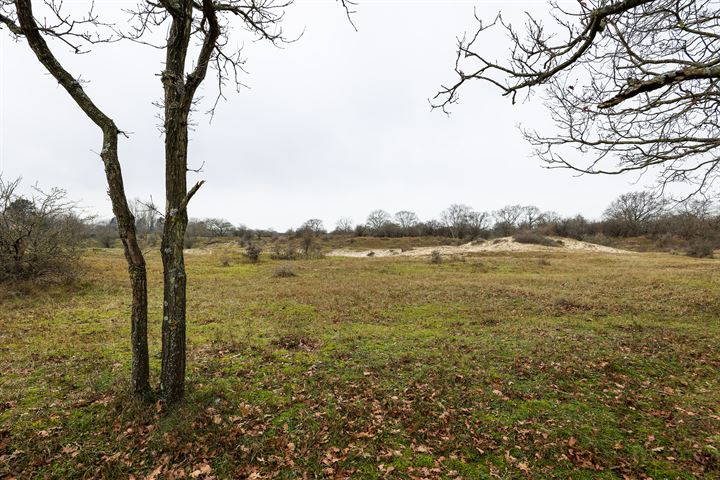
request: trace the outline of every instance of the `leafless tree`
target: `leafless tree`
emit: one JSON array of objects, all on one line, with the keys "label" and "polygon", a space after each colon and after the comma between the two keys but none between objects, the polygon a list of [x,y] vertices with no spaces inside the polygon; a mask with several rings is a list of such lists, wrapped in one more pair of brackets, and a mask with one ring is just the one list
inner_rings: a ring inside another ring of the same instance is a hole
[{"label": "leafless tree", "polygon": [[[187,205],[204,182],[198,182],[188,190],[188,128],[191,112],[197,101],[196,94],[211,67],[215,71],[218,90],[217,100],[210,110],[214,111],[228,81],[239,88],[243,62],[240,52],[231,47],[230,34],[239,28],[248,31],[256,38],[278,44],[287,41],[281,27],[284,12],[293,0],[175,0],[141,1],[132,12],[133,18],[129,31],[101,22],[91,9],[83,18],[76,18],[63,11],[63,2],[48,0],[36,2],[44,11],[33,13],[33,0],[0,0],[0,21],[15,37],[24,38],[41,63],[103,133],[102,158],[105,164],[110,196],[128,261],[133,287],[133,386],[137,392],[149,391],[146,331],[147,303],[145,262],[137,243],[133,217],[125,195],[117,152],[117,140],[121,133],[111,118],[96,105],[86,93],[81,82],[64,68],[49,48],[46,39],[59,40],[78,54],[84,52],[84,47],[96,43],[126,40],[152,45],[154,29],[163,32],[165,40],[158,47],[165,51],[164,68],[160,76],[164,92],[162,103],[165,147],[165,210],[161,250],[164,284],[160,394],[170,404],[182,398],[185,384],[186,278],[183,250],[185,233],[188,224]],[[340,0],[349,15],[352,1]],[[197,51],[189,47],[194,44],[200,45]],[[113,33],[106,36],[102,33],[108,30]]]},{"label": "leafless tree", "polygon": [[419,223],[419,219],[417,215],[412,211],[402,210],[395,213],[394,218],[396,224],[402,229],[406,232],[415,227]]},{"label": "leafless tree", "polygon": [[303,254],[307,257],[310,257],[316,242],[316,237],[326,232],[325,231],[322,220],[318,219],[309,219],[303,223],[296,233],[300,237]]},{"label": "leafless tree", "polygon": [[469,228],[472,230],[474,235],[476,235],[487,229],[489,226],[490,215],[486,212],[471,211],[468,215],[467,220]]},{"label": "leafless tree", "polygon": [[521,217],[522,219],[523,209],[522,205],[508,205],[493,212],[493,216],[495,220],[495,229],[504,235],[509,235],[518,228]]},{"label": "leafless tree", "polygon": [[234,227],[230,222],[225,219],[217,218],[209,218],[204,220],[205,227],[212,236],[223,237],[231,235],[233,231]]},{"label": "leafless tree", "polygon": [[299,230],[302,231],[307,231],[314,235],[319,235],[326,232],[322,220],[318,219],[309,219],[303,223]]},{"label": "leafless tree", "polygon": [[347,217],[342,217],[336,222],[336,226],[334,231],[335,233],[346,234],[353,232],[353,222],[351,218]]},{"label": "leafless tree", "polygon": [[658,197],[651,192],[642,191],[623,194],[613,201],[604,213],[604,219],[616,222],[623,227],[625,234],[634,235],[642,233],[645,226],[652,220],[656,219],[666,211],[667,203],[665,199]]},{"label": "leafless tree", "polygon": [[683,202],[677,206],[677,213],[692,216],[703,220],[718,214],[718,206],[712,199],[705,197],[697,197],[687,202]]},{"label": "leafless tree", "polygon": [[530,230],[534,228],[542,221],[543,215],[541,211],[538,207],[534,206],[523,206],[521,209],[521,215],[519,221],[521,227],[525,228]]},{"label": "leafless tree", "polygon": [[664,231],[676,233],[682,237],[688,239],[708,238],[717,237],[720,224],[717,207],[710,199],[706,198],[698,197],[675,206],[676,207],[672,213],[664,218],[665,224],[661,227]]},{"label": "leafless tree", "polygon": [[[718,178],[720,137],[720,11],[717,0],[579,0],[575,2],[549,2],[551,23],[548,27],[538,18],[529,16],[523,32],[504,21],[501,15],[489,24],[481,22],[476,34],[459,39],[455,71],[458,77],[455,83],[442,88],[435,98],[434,106],[445,110],[458,99],[459,91],[471,80],[487,81],[515,101],[518,94],[529,94],[536,87],[543,86],[551,116],[558,129],[555,133],[523,132],[539,156],[550,167],[568,168],[585,173],[617,174],[631,171],[656,173],[661,189],[673,182],[694,184],[694,192],[707,191]],[[491,61],[484,49],[485,30],[497,28],[506,30],[511,46],[509,58],[504,62]],[[578,149],[583,155],[571,155]]]},{"label": "leafless tree", "polygon": [[32,0],[1,0],[0,5],[0,25],[4,25],[15,38],[24,39],[39,61],[66,91],[78,106],[101,131],[103,136],[101,153],[112,206],[128,266],[132,292],[131,327],[132,362],[132,387],[135,394],[144,395],[149,392],[149,361],[147,343],[147,281],[145,260],[137,239],[134,218],[130,210],[124,189],[122,174],[117,150],[118,138],[122,133],[111,118],[89,97],[80,81],[63,67],[48,46],[46,38],[56,39],[72,47],[75,52],[80,52],[82,43],[105,40],[86,31],[85,27],[100,26],[99,21],[92,11],[82,19],[71,19],[60,12],[62,4],[58,2],[43,2],[46,11],[40,15],[34,15]]},{"label": "leafless tree", "polygon": [[562,219],[561,215],[554,211],[543,211],[537,221],[537,225],[548,225],[555,224],[563,220]]},{"label": "leafless tree", "polygon": [[467,226],[472,209],[468,206],[463,204],[453,204],[441,213],[440,221],[449,229],[452,237],[455,238],[459,238],[462,236],[464,228]]},{"label": "leafless tree", "polygon": [[390,214],[384,210],[378,209],[370,212],[367,218],[366,223],[368,228],[375,232],[382,230],[385,225],[390,222]]}]

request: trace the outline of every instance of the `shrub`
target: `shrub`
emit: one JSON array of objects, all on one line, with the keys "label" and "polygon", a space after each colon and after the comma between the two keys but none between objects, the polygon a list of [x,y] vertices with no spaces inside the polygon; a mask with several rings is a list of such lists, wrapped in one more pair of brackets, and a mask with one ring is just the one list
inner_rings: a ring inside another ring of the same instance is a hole
[{"label": "shrub", "polygon": [[681,249],[687,246],[687,242],[681,238],[674,235],[670,233],[663,233],[655,238],[655,249],[667,251],[675,249]]},{"label": "shrub", "polygon": [[544,236],[534,232],[521,232],[513,235],[513,240],[516,242],[526,244],[533,244],[551,247],[557,247],[562,245],[562,241],[555,240]]},{"label": "shrub", "polygon": [[602,233],[598,233],[592,235],[586,236],[582,238],[582,241],[593,244],[607,246],[612,246],[614,243],[611,238],[607,236]]},{"label": "shrub", "polygon": [[62,281],[71,279],[78,269],[80,254],[80,236],[82,221],[75,215],[75,205],[67,199],[65,191],[56,188],[44,193],[36,187],[32,196],[25,197],[15,193],[20,181],[6,182],[0,176],[0,282],[5,281],[48,280]]},{"label": "shrub", "polygon": [[193,247],[196,243],[197,237],[193,236],[186,236],[184,240],[184,248],[188,249],[193,248]]},{"label": "shrub", "polygon": [[696,240],[691,242],[688,248],[687,253],[688,256],[699,258],[713,258],[714,250],[712,242],[708,240]]},{"label": "shrub", "polygon": [[89,237],[94,239],[100,248],[111,248],[115,246],[116,242],[119,238],[117,227],[110,222],[106,223],[97,223],[89,226],[90,233]]},{"label": "shrub", "polygon": [[244,255],[250,263],[258,263],[262,249],[257,245],[251,243],[246,247]]},{"label": "shrub", "polygon": [[144,243],[149,247],[154,247],[158,246],[161,242],[161,235],[158,233],[149,233],[145,235],[144,239]]},{"label": "shrub", "polygon": [[296,249],[292,245],[288,244],[284,249],[279,244],[275,244],[272,251],[270,255],[271,259],[276,260],[296,260],[298,257],[298,253]]},{"label": "shrub", "polygon": [[286,278],[298,276],[297,275],[294,270],[290,267],[286,265],[281,266],[277,267],[272,271],[272,276],[278,278]]},{"label": "shrub", "polygon": [[442,256],[439,250],[434,250],[431,252],[430,259],[430,263],[434,264],[438,264],[442,263]]}]

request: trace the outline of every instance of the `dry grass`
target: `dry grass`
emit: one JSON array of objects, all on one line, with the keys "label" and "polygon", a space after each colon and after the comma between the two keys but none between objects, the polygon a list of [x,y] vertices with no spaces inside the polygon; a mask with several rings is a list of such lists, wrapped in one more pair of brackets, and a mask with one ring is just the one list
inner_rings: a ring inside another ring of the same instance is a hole
[{"label": "dry grass", "polygon": [[[484,253],[436,265],[414,258],[330,258],[292,262],[298,277],[285,281],[271,276],[280,263],[264,258],[256,265],[233,261],[222,267],[221,258],[239,258],[241,250],[222,249],[189,257],[188,399],[174,411],[163,412],[128,399],[129,333],[126,268],[120,250],[88,252],[89,278],[87,284],[3,297],[0,318],[0,477],[32,478],[141,478],[155,471],[158,479],[197,472],[197,477],[360,478],[717,478],[720,474],[720,351],[718,261],[660,254],[526,253]],[[159,351],[161,306],[160,259],[150,255],[151,354]],[[156,379],[159,360],[153,356],[153,374]]]}]

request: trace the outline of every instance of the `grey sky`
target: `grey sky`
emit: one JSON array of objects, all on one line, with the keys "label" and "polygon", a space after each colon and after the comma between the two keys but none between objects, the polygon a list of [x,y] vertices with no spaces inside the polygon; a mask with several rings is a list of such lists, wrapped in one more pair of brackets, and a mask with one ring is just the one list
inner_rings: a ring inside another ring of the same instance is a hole
[{"label": "grey sky", "polygon": [[[360,1],[354,18],[360,32],[353,31],[336,2],[298,0],[287,12],[285,28],[290,35],[306,30],[301,40],[280,50],[254,41],[243,31],[233,38],[245,44],[248,89],[228,93],[228,101],[221,104],[214,119],[198,113],[191,142],[190,165],[196,167],[205,162],[204,172],[190,175],[190,182],[202,178],[207,182],[189,206],[192,217],[224,217],[234,223],[283,230],[312,217],[321,218],[329,228],[343,215],[361,223],[371,209],[415,210],[422,219],[434,218],[450,203],[465,203],[479,210],[493,210],[510,203],[532,204],[564,214],[582,213],[595,218],[617,194],[642,187],[650,178],[635,185],[636,177],[575,177],[570,171],[542,169],[515,126],[548,127],[550,118],[537,96],[531,104],[514,105],[486,85],[476,84],[465,90],[451,117],[430,109],[427,101],[443,82],[453,81],[455,37],[474,28],[473,7],[482,18],[492,18],[500,7],[509,18],[520,19],[523,11],[545,11],[545,2],[437,1]],[[0,169],[7,178],[22,176],[26,183],[63,187],[85,206],[108,218],[111,214],[101,162],[94,152],[100,149],[100,133],[40,66],[25,43],[13,43],[4,29],[0,33]],[[163,200],[163,145],[157,126],[159,110],[151,104],[161,97],[162,52],[139,45],[118,44],[96,48],[90,55],[73,56],[58,44],[50,44],[72,72],[91,82],[87,91],[131,138],[122,142],[120,152],[128,196]],[[206,110],[216,92],[212,77],[207,78],[202,112]],[[499,40],[486,46],[499,59],[508,47]],[[134,2],[106,2],[116,9]]]}]

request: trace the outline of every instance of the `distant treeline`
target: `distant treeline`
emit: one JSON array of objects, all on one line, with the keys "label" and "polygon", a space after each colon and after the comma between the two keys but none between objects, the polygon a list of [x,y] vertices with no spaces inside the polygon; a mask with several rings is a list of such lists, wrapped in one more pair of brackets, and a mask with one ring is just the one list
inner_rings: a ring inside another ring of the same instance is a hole
[{"label": "distant treeline", "polygon": [[[235,237],[246,242],[283,235],[294,237],[328,235],[387,237],[411,237],[432,236],[463,240],[509,236],[524,231],[535,231],[544,235],[552,235],[602,243],[607,239],[626,237],[649,236],[658,239],[662,237],[674,237],[690,241],[702,239],[720,245],[720,211],[717,204],[705,199],[696,199],[683,202],[672,202],[647,190],[622,194],[608,206],[599,220],[588,219],[581,215],[565,217],[551,211],[543,211],[536,206],[510,205],[491,212],[478,211],[464,204],[454,204],[445,209],[437,219],[421,221],[413,211],[405,210],[392,214],[380,209],[371,211],[363,222],[357,224],[350,218],[340,218],[333,228],[327,228],[320,219],[311,218],[296,228],[284,232],[254,229],[241,225],[237,226],[224,219],[217,218],[195,219],[190,221],[187,231],[187,246],[191,248],[196,238]],[[134,208],[138,231],[151,243],[158,241],[163,224],[162,217],[152,203],[134,201]],[[103,245],[110,246],[116,239],[115,226],[112,222],[92,225],[90,235]]]},{"label": "distant treeline", "polygon": [[[270,230],[260,230],[234,225],[224,219],[212,218],[191,221],[187,228],[185,246],[192,249],[197,239],[220,239],[233,237],[248,249],[247,258],[257,260],[263,243],[269,239],[273,244],[272,257],[281,259],[308,258],[318,255],[320,250],[318,238],[331,236],[356,237],[445,237],[454,243],[529,233],[536,237],[553,236],[568,237],[600,244],[612,244],[628,237],[650,237],[653,249],[686,249],[688,254],[695,256],[712,256],[714,249],[720,248],[720,216],[717,205],[708,200],[692,200],[680,203],[673,203],[650,192],[640,191],[621,195],[609,205],[600,220],[590,220],[581,216],[563,217],[553,212],[545,212],[534,206],[511,205],[492,212],[482,212],[461,204],[453,204],[444,210],[438,219],[421,221],[414,212],[405,210],[391,214],[383,210],[373,210],[362,223],[357,224],[348,218],[341,218],[329,232],[320,219],[310,219],[296,228],[282,233]],[[0,175],[0,283],[38,279],[69,279],[78,271],[81,247],[88,245],[111,247],[119,245],[116,221],[99,221],[83,216],[63,190],[55,189],[45,192],[35,186],[30,195],[18,194],[20,180],[4,181]],[[163,228],[163,216],[152,202],[136,201],[131,204],[140,240],[149,247],[159,246]],[[277,240],[281,237],[291,240],[283,247]]]}]

